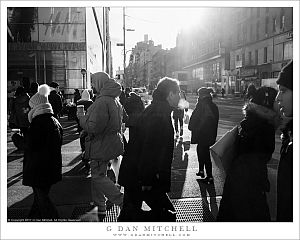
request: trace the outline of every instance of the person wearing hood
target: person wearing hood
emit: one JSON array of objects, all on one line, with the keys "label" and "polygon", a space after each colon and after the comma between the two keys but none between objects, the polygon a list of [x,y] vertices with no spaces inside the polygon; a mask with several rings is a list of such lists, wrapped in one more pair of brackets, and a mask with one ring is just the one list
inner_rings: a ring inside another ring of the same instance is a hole
[{"label": "person wearing hood", "polygon": [[[201,181],[208,184],[213,184],[212,167],[212,163],[210,157],[209,147],[215,143],[217,132],[219,117],[219,111],[217,105],[212,101],[212,97],[210,89],[203,87],[198,90],[198,101],[196,105],[195,109],[192,113],[188,127],[188,129],[192,132],[191,139],[191,144],[197,144],[197,154],[199,165],[199,171],[195,174],[201,177]],[[204,172],[204,166],[206,173],[206,178]]]},{"label": "person wearing hood", "polygon": [[130,128],[129,129],[129,138],[131,138],[135,136],[136,127],[139,117],[145,108],[144,104],[140,96],[134,92],[131,92],[125,103],[124,107],[126,112],[128,115],[128,120],[126,123],[126,127]]},{"label": "person wearing hood", "polygon": [[279,105],[279,108],[285,118],[290,118],[285,127],[282,131],[282,146],[280,152],[280,160],[278,168],[277,183],[277,215],[276,220],[282,222],[293,222],[293,119],[292,121],[293,113],[293,61],[290,61],[281,71],[278,77],[277,82],[279,86],[279,91],[276,99]]},{"label": "person wearing hood", "polygon": [[29,126],[28,115],[29,109],[30,111],[29,100],[30,98],[24,87],[20,86],[21,87],[18,87],[16,91],[15,96],[12,100],[11,109],[11,113],[13,117],[14,115],[14,123],[16,127],[20,129],[21,133],[25,137],[27,130]]},{"label": "person wearing hood", "polygon": [[[176,216],[175,210],[167,194],[170,190],[171,184],[171,166],[173,157],[174,143],[174,131],[171,117],[171,113],[178,105],[180,97],[180,90],[178,80],[166,77],[159,81],[157,87],[153,93],[153,100],[149,106],[143,111],[137,122],[135,136],[131,135],[121,163],[119,175],[119,184],[124,187],[124,204],[118,221],[176,221]],[[141,209],[144,200],[151,209],[149,218],[144,218],[145,213]]]},{"label": "person wearing hood", "polygon": [[59,93],[59,84],[55,82],[51,82],[49,86],[50,86],[51,91],[49,97],[49,102],[52,106],[53,112],[54,112],[54,116],[58,119],[59,114],[61,111],[63,106],[62,101],[62,99]]},{"label": "person wearing hood", "polygon": [[95,101],[87,110],[86,114],[77,112],[77,116],[79,119],[80,125],[87,134],[85,141],[85,147],[84,158],[90,160],[91,176],[92,208],[97,207],[99,220],[103,220],[106,214],[106,198],[114,204],[122,208],[123,200],[123,195],[111,179],[107,177],[107,171],[110,160],[114,159],[123,154],[124,148],[123,144],[122,129],[123,108],[118,99],[118,98],[121,93],[121,86],[105,72],[98,72],[91,75],[91,83],[93,91],[96,95]]},{"label": "person wearing hood", "polygon": [[58,120],[54,117],[52,107],[48,100],[50,89],[48,85],[44,84],[39,87],[39,88],[37,93],[30,98],[29,103],[31,109],[28,115],[28,118],[30,125],[25,143],[25,148],[23,166],[23,185],[32,187],[33,191],[34,199],[28,218],[31,219],[58,219],[58,214],[56,209],[49,197],[49,193],[52,185],[62,180],[62,157],[61,150],[63,134],[63,130]]},{"label": "person wearing hood", "polygon": [[233,160],[227,174],[224,185],[223,194],[218,213],[217,221],[233,222],[266,222],[271,220],[266,193],[270,191],[270,183],[268,179],[268,174],[267,163],[271,160],[275,147],[275,131],[280,122],[280,117],[273,107],[277,91],[273,88],[264,86],[255,90],[250,101],[243,108],[245,118],[241,121],[237,144],[237,155]]}]

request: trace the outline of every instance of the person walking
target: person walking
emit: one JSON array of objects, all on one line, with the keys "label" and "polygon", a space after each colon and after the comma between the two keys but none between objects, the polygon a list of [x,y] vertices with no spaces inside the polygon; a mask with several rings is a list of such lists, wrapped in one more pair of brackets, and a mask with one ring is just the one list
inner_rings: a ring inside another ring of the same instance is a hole
[{"label": "person walking", "polygon": [[12,116],[14,116],[15,126],[20,129],[21,134],[22,134],[24,138],[28,130],[29,124],[28,117],[28,113],[30,109],[29,102],[30,97],[29,96],[26,92],[24,87],[21,86],[16,89],[15,97],[12,99],[11,112]]},{"label": "person walking", "polygon": [[32,187],[33,191],[34,199],[28,218],[31,219],[49,219],[51,220],[59,218],[57,210],[49,197],[49,193],[52,185],[56,183],[62,179],[62,159],[61,148],[62,144],[63,130],[58,120],[54,117],[52,107],[48,100],[50,89],[48,85],[44,84],[39,87],[39,88],[37,93],[30,98],[29,103],[31,109],[28,115],[28,119],[30,123],[28,133],[25,139],[25,148],[23,166],[23,185]]},{"label": "person walking", "polygon": [[58,94],[59,90],[59,84],[55,82],[51,82],[49,86],[50,86],[51,91],[50,94],[48,98],[53,110],[54,114],[54,115],[58,120],[59,113],[61,112],[63,104],[62,105],[62,100],[60,95]]},{"label": "person walking", "polygon": [[138,120],[141,115],[141,114],[145,108],[144,104],[140,96],[134,92],[131,92],[125,103],[124,107],[126,112],[128,115],[128,119],[126,122],[126,127],[130,128],[129,129],[129,139],[135,136],[137,134],[133,133],[138,130],[136,128]]},{"label": "person walking", "polygon": [[284,117],[291,118],[288,122],[283,130],[282,139],[282,146],[280,152],[280,160],[278,168],[277,183],[277,215],[276,220],[282,222],[293,222],[293,119],[292,121],[293,113],[293,61],[290,61],[281,71],[276,82],[279,86],[279,91],[275,101],[278,101],[279,107]]},{"label": "person walking", "polygon": [[237,144],[237,155],[233,160],[227,174],[224,185],[223,194],[218,213],[217,221],[236,222],[265,222],[271,220],[268,206],[266,193],[270,191],[270,184],[268,178],[268,173],[267,164],[271,159],[275,146],[275,131],[279,123],[280,118],[277,112],[273,108],[274,103],[277,92],[274,88],[263,86],[254,91],[249,103],[246,104],[243,109],[245,118],[241,121]]},{"label": "person walking", "polygon": [[77,106],[77,102],[81,97],[81,95],[78,89],[74,89],[74,102]]},{"label": "person walking", "polygon": [[92,208],[97,207],[99,220],[102,220],[106,214],[106,198],[114,204],[122,208],[123,200],[123,195],[115,184],[107,176],[107,172],[109,161],[123,154],[124,149],[121,129],[122,123],[123,108],[118,99],[118,98],[121,93],[121,86],[105,72],[98,72],[91,75],[91,80],[92,88],[96,96],[95,102],[88,108],[86,114],[77,112],[77,115],[79,119],[80,125],[87,134],[85,141],[85,151],[84,158],[90,160],[91,174]]},{"label": "person walking", "polygon": [[[174,143],[174,131],[171,118],[171,113],[178,105],[180,95],[179,82],[175,79],[165,77],[159,81],[157,87],[153,93],[153,100],[149,106],[144,110],[138,121],[136,135],[131,135],[128,143],[127,150],[124,154],[119,173],[119,184],[124,187],[124,204],[118,221],[176,221],[176,216],[175,209],[166,193],[170,191],[171,181],[171,166],[173,157]],[[151,209],[148,216],[141,209],[144,200]]]},{"label": "person walking", "polygon": [[[184,135],[183,134],[183,125],[184,111],[188,111],[188,108],[183,109],[181,105],[179,102],[179,106],[173,111],[173,118],[174,122],[175,130],[176,137]],[[183,99],[186,101],[186,96],[184,92],[185,91],[181,91],[180,93],[182,97],[182,99],[180,101]],[[179,132],[178,125],[178,121],[179,123],[180,130]]]},{"label": "person walking", "polygon": [[[209,147],[215,143],[217,132],[219,117],[219,111],[217,105],[212,101],[212,97],[210,93],[210,90],[202,86],[198,91],[198,101],[195,109],[192,113],[188,127],[188,128],[192,133],[191,140],[191,144],[197,144],[197,154],[199,165],[199,171],[195,174],[200,177],[201,177],[201,181],[208,184],[213,184],[212,163],[210,157]],[[206,173],[206,178],[204,172],[204,166]]]}]

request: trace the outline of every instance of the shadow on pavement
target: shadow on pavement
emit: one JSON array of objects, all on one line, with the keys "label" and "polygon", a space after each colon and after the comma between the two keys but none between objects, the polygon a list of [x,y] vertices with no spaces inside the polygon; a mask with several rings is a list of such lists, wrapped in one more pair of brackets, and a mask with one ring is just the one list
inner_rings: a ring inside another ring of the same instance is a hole
[{"label": "shadow on pavement", "polygon": [[175,140],[174,154],[174,158],[172,163],[171,182],[176,183],[171,185],[171,190],[169,194],[170,199],[171,198],[181,198],[184,185],[185,181],[188,162],[188,154],[186,153],[190,148],[190,141],[185,141],[184,143],[182,138],[179,138]]},{"label": "shadow on pavement", "polygon": [[[198,184],[199,184],[201,196],[205,204],[210,205],[210,210],[215,219],[218,213],[218,207],[216,199],[216,193],[215,184],[206,184],[202,182],[201,183],[201,179],[197,179]],[[209,202],[208,200],[209,197]]]}]

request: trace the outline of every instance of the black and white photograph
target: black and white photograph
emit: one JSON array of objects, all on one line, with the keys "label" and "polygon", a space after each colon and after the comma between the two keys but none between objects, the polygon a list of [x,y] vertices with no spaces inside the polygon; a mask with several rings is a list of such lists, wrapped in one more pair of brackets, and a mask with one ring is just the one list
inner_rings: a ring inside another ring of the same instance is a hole
[{"label": "black and white photograph", "polygon": [[144,1],[1,1],[1,239],[234,239],[299,239],[299,148],[293,149],[293,138],[299,139],[299,1],[284,1]]}]

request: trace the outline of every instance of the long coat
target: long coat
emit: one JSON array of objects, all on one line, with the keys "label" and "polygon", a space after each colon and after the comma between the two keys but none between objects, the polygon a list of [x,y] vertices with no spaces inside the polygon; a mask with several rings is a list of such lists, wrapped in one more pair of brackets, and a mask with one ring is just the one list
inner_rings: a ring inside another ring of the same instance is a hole
[{"label": "long coat", "polygon": [[[119,184],[128,188],[134,189],[138,189],[142,186],[158,186],[166,192],[170,191],[171,179],[171,165],[173,157],[174,141],[174,131],[171,118],[171,111],[173,110],[166,101],[153,100],[150,106],[146,108],[139,119],[137,127],[138,129],[137,136],[129,139],[129,143],[121,164],[119,175]],[[157,179],[157,174],[159,174],[159,179]]]},{"label": "long coat", "polygon": [[12,98],[12,102],[11,109],[12,114],[15,114],[15,123],[17,127],[29,127],[28,115],[29,109],[30,111],[29,100],[30,98],[28,94],[26,93],[24,94],[14,98]]},{"label": "long coat", "polygon": [[53,90],[49,93],[51,94],[48,96],[49,103],[51,104],[54,114],[54,115],[56,118],[61,111],[62,109],[63,104],[62,106],[62,101],[61,96],[55,91],[57,90]]},{"label": "long coat", "polygon": [[218,108],[215,103],[213,103],[210,97],[202,99],[198,99],[196,107],[191,116],[189,124],[188,129],[192,131],[191,140],[191,144],[198,144],[202,146],[209,146],[213,145],[216,139],[219,117],[219,113]]},{"label": "long coat", "polygon": [[238,142],[238,155],[233,161],[226,177],[223,192],[223,196],[221,201],[217,218],[218,221],[225,221],[229,222],[234,221],[270,221],[270,215],[266,197],[266,192],[270,191],[270,184],[268,178],[267,164],[271,158],[275,147],[275,129],[272,123],[272,115],[268,116],[259,115],[253,108],[242,121],[241,124],[241,129]]},{"label": "long coat", "polygon": [[293,124],[291,120],[285,130],[287,131],[283,140],[281,150],[280,152],[281,154],[280,160],[278,168],[277,187],[277,221],[283,221],[281,222],[289,221],[293,221],[293,150],[292,129]]},{"label": "long coat", "polygon": [[63,131],[61,126],[57,119],[51,114],[47,113],[34,117],[30,125],[26,141],[25,149],[23,167],[23,185],[38,187],[49,186],[61,180],[62,178],[62,156],[61,151]]}]

